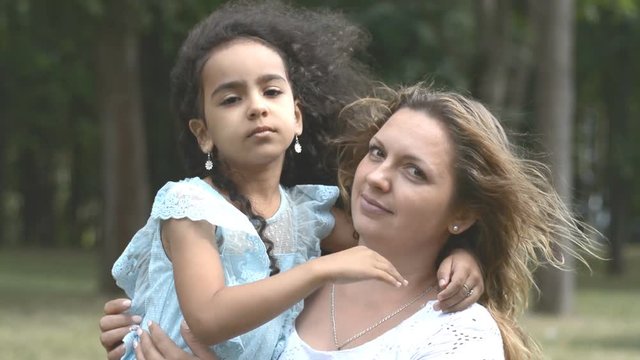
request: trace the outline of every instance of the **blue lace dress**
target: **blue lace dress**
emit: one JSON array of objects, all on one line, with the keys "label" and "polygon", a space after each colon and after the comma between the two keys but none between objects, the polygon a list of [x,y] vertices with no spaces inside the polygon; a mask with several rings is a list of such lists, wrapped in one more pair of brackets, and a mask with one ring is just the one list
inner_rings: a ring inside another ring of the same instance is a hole
[{"label": "blue lace dress", "polygon": [[[216,235],[227,287],[252,282],[269,277],[269,261],[265,247],[248,218],[223,198],[215,189],[199,178],[190,178],[177,182],[169,182],[157,192],[153,205],[151,215],[144,227],[137,232],[123,253],[113,266],[112,273],[117,283],[133,301],[130,313],[143,316],[142,327],[146,330],[148,319],[158,323],[181,348],[190,351],[180,335],[180,323],[183,318],[177,299],[171,263],[164,253],[160,236],[161,221],[172,218],[188,218],[194,221],[204,220],[216,226]],[[330,211],[338,196],[338,190],[334,187],[317,185],[300,185],[288,189],[280,188],[281,202],[279,209],[267,222],[266,234],[274,243],[274,253],[281,271],[285,271],[312,258],[320,255],[319,241],[330,233],[335,223]],[[220,359],[264,359],[277,358],[284,348],[287,336],[293,328],[293,321],[302,309],[301,302],[271,321],[249,332],[212,347]],[[132,345],[136,335],[133,331],[124,338],[127,349],[123,359],[136,359]]]}]

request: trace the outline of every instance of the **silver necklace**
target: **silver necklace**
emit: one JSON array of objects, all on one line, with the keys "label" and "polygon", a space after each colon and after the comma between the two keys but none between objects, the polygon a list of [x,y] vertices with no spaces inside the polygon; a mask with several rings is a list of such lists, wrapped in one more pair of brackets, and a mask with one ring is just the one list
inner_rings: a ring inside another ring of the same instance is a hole
[{"label": "silver necklace", "polygon": [[385,322],[391,319],[410,306],[425,296],[432,290],[433,286],[429,286],[424,292],[422,292],[417,296],[387,315],[382,318],[372,325],[354,335],[341,343],[338,342],[336,328],[335,305],[335,284],[332,284],[331,293],[330,311],[331,313],[331,321],[334,344],[337,350],[342,350],[343,347],[357,339],[368,333]]}]

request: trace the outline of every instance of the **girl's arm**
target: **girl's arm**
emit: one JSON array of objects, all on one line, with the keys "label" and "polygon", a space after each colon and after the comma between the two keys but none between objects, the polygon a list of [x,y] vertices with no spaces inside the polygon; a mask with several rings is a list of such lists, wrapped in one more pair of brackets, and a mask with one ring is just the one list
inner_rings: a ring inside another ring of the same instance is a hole
[{"label": "girl's arm", "polygon": [[[484,286],[481,269],[477,259],[469,249],[462,244],[458,244],[441,263],[437,272],[440,291],[438,295],[438,302],[435,307],[446,312],[453,312],[463,310],[479,300],[484,290]],[[332,213],[335,219],[335,227],[329,235],[320,242],[323,253],[331,253],[347,249],[356,245],[357,241],[354,235],[355,231],[351,221],[342,209],[334,207]],[[473,289],[472,293],[467,297],[469,289]]]},{"label": "girl's arm", "polygon": [[202,221],[193,222],[187,219],[171,219],[164,222],[162,228],[162,236],[165,249],[173,264],[174,276],[179,303],[185,319],[194,335],[206,344],[216,344],[251,330],[272,319],[307,296],[324,283],[334,281],[348,282],[369,279],[377,279],[399,286],[405,281],[392,264],[380,255],[365,247],[360,246],[344,251],[312,260],[280,274],[249,284],[226,287],[220,258],[214,237],[215,229],[210,223]]}]

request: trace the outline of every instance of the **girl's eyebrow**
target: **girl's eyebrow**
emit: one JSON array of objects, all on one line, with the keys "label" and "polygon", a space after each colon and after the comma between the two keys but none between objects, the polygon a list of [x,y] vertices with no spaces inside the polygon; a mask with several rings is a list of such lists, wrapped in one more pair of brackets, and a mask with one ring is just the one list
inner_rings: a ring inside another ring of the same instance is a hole
[{"label": "girl's eyebrow", "polygon": [[[216,87],[212,92],[210,96],[212,98],[217,94],[225,90],[234,89],[238,89],[246,84],[246,80],[235,80],[233,81],[225,82]],[[283,81],[287,81],[283,76],[276,74],[265,74],[258,77],[257,82],[261,84],[269,82],[274,80]]]}]

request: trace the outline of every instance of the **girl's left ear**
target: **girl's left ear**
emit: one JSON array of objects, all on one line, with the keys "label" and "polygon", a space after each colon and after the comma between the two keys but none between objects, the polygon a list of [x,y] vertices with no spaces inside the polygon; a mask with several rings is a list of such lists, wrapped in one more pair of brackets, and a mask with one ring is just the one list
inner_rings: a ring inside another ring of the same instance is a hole
[{"label": "girl's left ear", "polygon": [[294,106],[295,126],[295,134],[299,136],[300,135],[302,134],[303,128],[303,122],[302,113],[299,106],[299,101],[295,100]]},{"label": "girl's left ear", "polygon": [[448,227],[450,233],[454,235],[460,234],[470,228],[476,222],[478,218],[474,211],[468,210],[461,210],[454,216],[452,218]]}]

